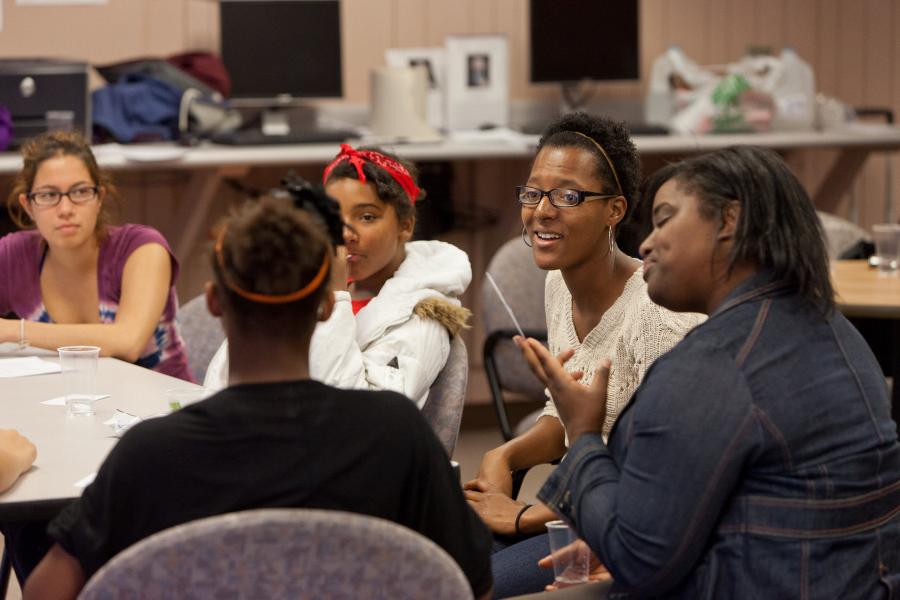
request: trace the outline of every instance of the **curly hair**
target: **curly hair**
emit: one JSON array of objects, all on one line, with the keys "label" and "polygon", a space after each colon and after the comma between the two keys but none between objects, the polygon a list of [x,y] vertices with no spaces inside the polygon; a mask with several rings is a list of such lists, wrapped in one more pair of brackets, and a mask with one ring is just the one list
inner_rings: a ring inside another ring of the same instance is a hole
[{"label": "curly hair", "polygon": [[[604,193],[614,194],[618,192],[616,184],[616,174],[621,186],[621,192],[627,202],[626,212],[620,224],[626,223],[638,200],[638,193],[641,177],[641,163],[635,146],[631,139],[625,124],[603,117],[592,116],[584,112],[577,112],[564,115],[548,126],[544,131],[538,145],[538,152],[546,147],[562,148],[571,147],[583,149],[595,156],[595,174],[605,185]],[[614,175],[605,157],[591,140],[602,147],[616,170]]]},{"label": "curly hair", "polygon": [[[397,181],[386,171],[382,168],[369,162],[365,162],[362,169],[368,183],[372,183],[378,198],[382,201],[394,207],[399,220],[415,219],[416,214],[415,204],[411,202],[406,194]],[[343,161],[335,166],[329,175],[326,184],[339,179],[358,179],[358,174],[355,167],[347,161]],[[360,147],[358,151],[369,151],[376,152],[398,162],[406,168],[414,182],[419,186],[419,173],[414,163],[402,159],[377,147]],[[426,192],[420,188],[420,192],[416,200],[416,204],[426,198]]]},{"label": "curly hair", "polygon": [[118,200],[118,193],[109,176],[101,170],[87,140],[79,132],[50,131],[29,140],[22,147],[23,167],[14,180],[12,189],[7,198],[7,210],[13,222],[22,229],[32,228],[34,224],[28,214],[19,202],[20,195],[30,193],[39,167],[47,160],[62,156],[72,156],[81,160],[90,175],[93,184],[105,190],[104,201],[97,219],[95,234],[101,241],[105,236],[107,227],[112,220],[112,212]]},{"label": "curly hair", "polygon": [[327,279],[307,297],[285,304],[263,304],[247,299],[230,289],[229,283],[251,293],[270,295],[288,294],[306,286],[318,273],[331,248],[322,226],[314,221],[306,212],[295,208],[289,199],[266,197],[257,202],[249,202],[225,220],[220,262],[214,250],[210,256],[215,278],[224,300],[236,317],[236,326],[262,328],[273,335],[286,335],[308,337],[314,327],[316,311],[329,289]]}]

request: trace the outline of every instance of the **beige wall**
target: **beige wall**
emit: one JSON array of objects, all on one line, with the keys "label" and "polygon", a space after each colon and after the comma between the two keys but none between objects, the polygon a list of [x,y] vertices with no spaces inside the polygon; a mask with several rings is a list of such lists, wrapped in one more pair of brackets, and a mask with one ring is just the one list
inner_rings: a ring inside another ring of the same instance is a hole
[{"label": "beige wall", "polygon": [[[641,0],[642,72],[647,73],[653,58],[674,42],[701,63],[720,63],[736,59],[749,44],[770,46],[776,50],[789,44],[814,66],[820,90],[853,105],[889,106],[900,114],[900,35],[900,2],[889,0]],[[14,0],[0,0],[3,4],[3,28],[0,32],[0,57],[52,55],[103,63],[146,55],[163,55],[189,49],[215,49],[217,45],[217,3],[213,0],[112,0],[100,6],[18,6]],[[345,99],[359,104],[367,101],[369,69],[382,61],[384,49],[392,46],[441,45],[446,34],[495,32],[506,34],[510,45],[510,87],[512,99],[557,100],[554,86],[528,84],[528,0],[343,0]],[[885,193],[884,158],[872,159],[855,187],[860,203],[860,222],[867,225],[882,220],[882,199]],[[792,164],[806,184],[814,187],[831,153],[812,151]],[[599,96],[641,99],[644,82],[602,84],[597,89]],[[900,195],[900,162],[894,159],[894,186]],[[603,26],[598,23],[597,52],[603,52]],[[564,11],[569,0],[559,0],[560,9]]]}]

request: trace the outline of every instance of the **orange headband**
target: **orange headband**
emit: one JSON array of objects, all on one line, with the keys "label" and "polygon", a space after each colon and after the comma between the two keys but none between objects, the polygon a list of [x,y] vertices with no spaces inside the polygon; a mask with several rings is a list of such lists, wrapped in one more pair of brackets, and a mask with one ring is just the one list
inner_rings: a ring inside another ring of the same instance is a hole
[{"label": "orange headband", "polygon": [[321,267],[312,280],[304,287],[294,292],[274,295],[251,292],[241,288],[229,280],[225,272],[225,267],[223,251],[223,242],[228,227],[224,227],[218,237],[215,246],[217,261],[221,271],[222,279],[228,288],[243,298],[254,302],[266,304],[284,304],[300,300],[310,295],[322,284],[330,263],[327,250],[324,255]]},{"label": "orange headband", "polygon": [[598,149],[605,159],[612,173],[617,186],[619,196],[623,194],[622,188],[615,167],[603,147],[593,138],[587,135],[577,131],[571,131],[569,132],[580,136],[588,140]]}]

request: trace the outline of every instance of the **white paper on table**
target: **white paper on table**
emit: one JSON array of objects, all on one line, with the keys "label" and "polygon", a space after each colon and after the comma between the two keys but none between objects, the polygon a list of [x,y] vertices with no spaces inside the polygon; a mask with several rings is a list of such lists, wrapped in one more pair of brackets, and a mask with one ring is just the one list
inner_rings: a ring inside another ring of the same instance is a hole
[{"label": "white paper on table", "polygon": [[74,483],[74,487],[82,489],[86,487],[91,484],[94,480],[97,474],[98,473],[94,472],[86,476],[79,480]]},{"label": "white paper on table", "polygon": [[[42,401],[41,400],[41,404],[51,406],[65,406],[65,396],[61,396],[57,397]],[[95,401],[109,397],[109,395],[93,395],[93,401]]]},{"label": "white paper on table", "polygon": [[0,378],[11,378],[53,373],[57,373],[61,371],[59,364],[52,362],[46,361],[34,356],[29,356],[25,357],[20,357],[0,359]]},{"label": "white paper on table", "polygon": [[112,417],[103,423],[113,428],[115,435],[120,436],[122,435],[135,425],[145,420],[166,416],[170,413],[161,413],[143,417],[139,417],[117,409]]}]

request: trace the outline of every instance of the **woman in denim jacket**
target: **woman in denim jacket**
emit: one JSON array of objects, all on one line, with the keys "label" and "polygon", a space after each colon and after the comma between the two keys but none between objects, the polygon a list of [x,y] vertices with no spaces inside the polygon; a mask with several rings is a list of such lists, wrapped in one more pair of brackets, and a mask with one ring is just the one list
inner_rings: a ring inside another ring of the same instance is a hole
[{"label": "woman in denim jacket", "polygon": [[641,246],[650,298],[670,310],[705,312],[710,317],[649,369],[628,408],[621,414],[606,445],[600,437],[609,364],[601,365],[590,389],[573,381],[550,354],[534,340],[519,341],[531,363],[552,392],[572,446],[538,496],[573,525],[614,579],[612,597],[873,599],[898,597],[900,590],[900,451],[884,378],[871,351],[853,326],[834,307],[825,247],[813,207],[799,182],[773,151],[746,147],[722,150],[664,168],[650,185],[653,231]]}]

